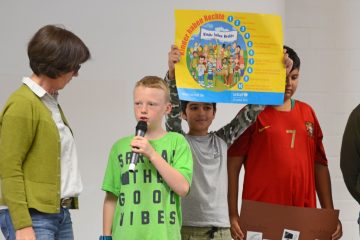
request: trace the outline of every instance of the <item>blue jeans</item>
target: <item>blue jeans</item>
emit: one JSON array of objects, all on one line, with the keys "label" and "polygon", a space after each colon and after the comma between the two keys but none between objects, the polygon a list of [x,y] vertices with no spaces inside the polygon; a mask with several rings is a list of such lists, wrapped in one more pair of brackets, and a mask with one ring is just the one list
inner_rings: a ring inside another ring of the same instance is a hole
[{"label": "blue jeans", "polygon": [[[43,213],[38,211],[34,209],[29,209],[30,214],[32,219],[32,226],[35,232],[36,238],[38,240],[74,240],[73,234],[72,223],[70,214],[69,210],[65,208],[61,208],[61,212],[57,214],[53,214]],[[0,222],[1,230],[6,240],[15,240],[15,232],[10,216],[8,209],[2,209],[0,212]]]}]

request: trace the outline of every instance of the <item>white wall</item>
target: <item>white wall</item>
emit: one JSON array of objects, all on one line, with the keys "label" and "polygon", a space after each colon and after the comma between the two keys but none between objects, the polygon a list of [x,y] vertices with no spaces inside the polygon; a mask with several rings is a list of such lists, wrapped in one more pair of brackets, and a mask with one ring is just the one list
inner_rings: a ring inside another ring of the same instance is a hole
[{"label": "white wall", "polygon": [[[111,144],[119,137],[131,133],[135,124],[132,111],[131,96],[133,83],[145,74],[163,75],[166,70],[166,62],[168,47],[173,41],[174,28],[173,13],[174,8],[189,9],[213,9],[284,14],[283,6],[285,1],[285,42],[297,50],[302,60],[301,79],[296,97],[305,101],[313,106],[317,114],[324,133],[324,144],[328,155],[332,182],[335,207],[341,210],[340,216],[343,223],[344,239],[359,239],[356,221],[359,207],[346,190],[339,167],[339,154],[342,134],[349,113],[360,101],[358,76],[360,72],[360,32],[358,28],[360,5],[359,0],[318,0],[256,1],[252,0],[234,1],[166,1],[91,1],[80,0],[76,1],[64,0],[60,2],[33,0],[25,1],[1,0],[0,5],[0,107],[4,104],[9,94],[19,86],[21,77],[30,74],[26,53],[26,44],[34,32],[41,26],[51,23],[61,23],[81,37],[88,45],[92,53],[93,59],[82,66],[79,76],[61,93],[60,101],[75,132],[85,186],[85,190],[81,197],[81,210],[73,212],[74,227],[77,239],[92,239],[101,233],[101,209],[103,194],[100,190],[101,183],[107,156]],[[221,105],[213,129],[219,127],[233,115],[233,105]]]},{"label": "white wall", "polygon": [[352,109],[360,103],[360,96],[359,92],[360,86],[359,76],[360,70],[360,33],[359,29],[360,15],[360,2],[356,0],[304,0],[300,1],[294,0],[287,0],[285,5],[286,33],[286,43],[296,49],[302,61],[301,75],[296,97],[305,101],[312,105],[316,112],[323,130],[325,147],[328,157],[331,176],[335,209],[340,209],[340,217],[342,221],[344,234],[342,239],[351,240],[359,239],[358,226],[356,222],[360,209],[358,204],[350,195],[345,186],[340,169],[339,156],[343,132],[349,115]]},{"label": "white wall", "polygon": [[[93,58],[82,66],[79,77],[74,79],[61,93],[59,100],[75,133],[85,189],[80,199],[80,211],[73,211],[74,228],[77,239],[94,239],[101,234],[102,208],[103,194],[100,189],[109,150],[114,141],[119,137],[133,133],[135,124],[132,107],[132,89],[135,82],[145,75],[158,75],[163,76],[167,68],[167,55],[169,47],[174,38],[174,9],[204,9],[278,14],[284,16],[284,0],[270,1],[266,0],[220,1],[194,1],[186,0],[172,1],[164,0],[142,1],[135,0],[129,1],[109,0],[105,1],[67,0],[58,1],[46,0],[30,0],[26,1],[0,0],[0,106],[3,106],[9,94],[20,85],[22,77],[31,75],[26,54],[26,45],[37,29],[46,24],[61,23],[81,37],[91,50]],[[230,120],[237,110],[233,105],[221,105],[213,129],[217,128]]]}]

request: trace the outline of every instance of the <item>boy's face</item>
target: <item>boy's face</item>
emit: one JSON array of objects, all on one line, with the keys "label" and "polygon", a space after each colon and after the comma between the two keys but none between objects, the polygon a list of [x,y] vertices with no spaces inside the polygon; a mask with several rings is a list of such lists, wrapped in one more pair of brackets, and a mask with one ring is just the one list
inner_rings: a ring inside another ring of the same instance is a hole
[{"label": "boy's face", "polygon": [[299,69],[295,69],[291,71],[286,78],[286,82],[285,93],[284,99],[287,100],[291,98],[294,94],[297,88],[299,76]]},{"label": "boy's face", "polygon": [[208,134],[208,130],[215,116],[215,112],[212,103],[211,103],[189,102],[186,107],[185,111],[186,112],[182,114],[182,117],[188,122],[189,130],[189,134],[191,135],[200,136]]},{"label": "boy's face", "polygon": [[149,130],[154,129],[161,127],[163,116],[169,113],[171,109],[171,105],[167,99],[164,90],[156,88],[150,88],[142,86],[139,86],[134,89],[134,111],[136,120],[139,121],[141,120],[147,122]]}]

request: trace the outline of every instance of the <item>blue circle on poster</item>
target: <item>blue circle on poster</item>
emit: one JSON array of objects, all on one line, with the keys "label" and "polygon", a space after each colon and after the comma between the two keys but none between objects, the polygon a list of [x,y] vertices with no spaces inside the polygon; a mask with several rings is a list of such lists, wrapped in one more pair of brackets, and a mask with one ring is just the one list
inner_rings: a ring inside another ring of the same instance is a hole
[{"label": "blue circle on poster", "polygon": [[254,63],[254,58],[250,58],[249,60],[249,64],[253,65]]},{"label": "blue circle on poster", "polygon": [[245,77],[244,75],[244,82],[248,82],[250,78],[249,77],[247,74]]},{"label": "blue circle on poster", "polygon": [[246,27],[245,26],[241,26],[240,29],[241,32],[245,32],[246,31]]},{"label": "blue circle on poster", "polygon": [[239,89],[242,89],[243,87],[243,83],[239,83],[238,86]]},{"label": "blue circle on poster", "polygon": [[252,47],[253,46],[253,42],[252,41],[248,41],[247,45],[248,47]]},{"label": "blue circle on poster", "polygon": [[249,33],[245,33],[244,37],[246,38],[244,39],[249,39],[250,38],[250,34]]},{"label": "blue circle on poster", "polygon": [[251,56],[254,56],[254,50],[251,49],[249,52],[250,57]]},{"label": "blue circle on poster", "polygon": [[[254,50],[250,49],[247,44],[249,42],[244,40],[243,33],[239,32],[239,27],[235,27],[234,22],[231,23],[222,21],[210,21],[197,28],[190,37],[185,49],[181,49],[186,56],[186,65],[191,77],[200,88],[212,91],[223,91],[237,85],[241,79],[243,74],[247,72],[247,67],[250,66],[248,59],[251,59],[254,54]],[[239,68],[239,66],[234,66],[236,61],[239,63],[243,64],[241,75],[236,81],[231,81],[230,85],[226,83],[229,83],[228,75],[229,67],[234,73],[235,67]],[[233,15],[226,18],[230,21],[234,21]],[[247,37],[251,37],[248,33]],[[253,43],[251,40],[251,47]]]},{"label": "blue circle on poster", "polygon": [[253,68],[252,67],[248,67],[247,70],[247,71],[250,75],[253,71]]},{"label": "blue circle on poster", "polygon": [[240,20],[236,20],[234,23],[235,26],[239,26],[240,24]]}]

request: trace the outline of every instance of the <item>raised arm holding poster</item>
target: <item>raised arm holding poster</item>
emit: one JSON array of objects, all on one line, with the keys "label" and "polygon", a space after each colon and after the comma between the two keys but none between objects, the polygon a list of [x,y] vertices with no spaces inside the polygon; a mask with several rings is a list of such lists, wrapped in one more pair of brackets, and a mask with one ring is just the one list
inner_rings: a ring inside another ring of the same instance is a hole
[{"label": "raised arm holding poster", "polygon": [[179,48],[183,60],[177,66],[176,71],[177,85],[180,99],[185,100],[203,102],[244,103],[250,103],[276,105],[283,104],[285,83],[285,71],[283,63],[283,37],[281,17],[273,15],[214,11],[184,10],[175,10],[176,30],[175,42]]}]

